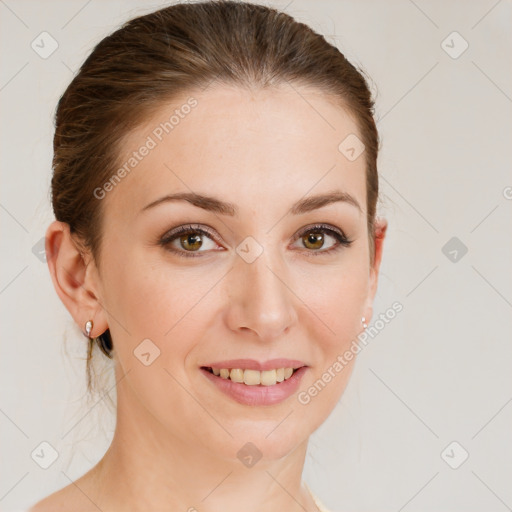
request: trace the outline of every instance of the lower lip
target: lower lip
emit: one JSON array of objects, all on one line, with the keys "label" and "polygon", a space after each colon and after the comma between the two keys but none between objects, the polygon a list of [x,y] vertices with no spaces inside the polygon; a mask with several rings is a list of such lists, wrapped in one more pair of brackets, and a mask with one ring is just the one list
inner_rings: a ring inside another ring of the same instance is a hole
[{"label": "lower lip", "polygon": [[296,370],[290,378],[280,383],[270,386],[257,385],[251,386],[241,383],[234,382],[229,379],[225,379],[217,376],[205,369],[201,368],[203,373],[218,389],[239,403],[253,406],[278,404],[294,394],[299,386],[303,375],[307,370],[308,367],[304,366]]}]

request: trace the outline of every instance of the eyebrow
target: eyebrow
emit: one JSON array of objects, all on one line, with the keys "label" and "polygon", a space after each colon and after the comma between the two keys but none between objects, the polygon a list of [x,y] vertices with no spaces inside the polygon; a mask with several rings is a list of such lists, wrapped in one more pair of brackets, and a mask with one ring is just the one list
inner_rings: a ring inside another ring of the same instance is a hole
[{"label": "eyebrow", "polygon": [[[175,193],[160,198],[145,206],[142,210],[143,212],[162,204],[174,201],[186,201],[195,206],[214,213],[231,216],[237,216],[239,211],[238,207],[234,204],[229,202],[225,202],[211,196],[195,193]],[[343,202],[354,206],[362,214],[362,209],[359,203],[353,196],[346,192],[338,190],[327,193],[310,196],[302,199],[293,204],[288,213],[295,215],[303,214],[323,207],[336,202]]]}]

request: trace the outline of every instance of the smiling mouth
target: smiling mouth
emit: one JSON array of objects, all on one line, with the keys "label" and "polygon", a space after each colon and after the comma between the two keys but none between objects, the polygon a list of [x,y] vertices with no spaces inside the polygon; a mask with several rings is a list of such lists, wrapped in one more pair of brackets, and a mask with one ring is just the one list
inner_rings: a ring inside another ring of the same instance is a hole
[{"label": "smiling mouth", "polygon": [[249,386],[271,386],[278,385],[292,377],[292,376],[299,368],[293,368],[289,367],[285,368],[279,368],[262,371],[250,369],[231,368],[222,368],[202,367],[200,368],[220,378]]}]

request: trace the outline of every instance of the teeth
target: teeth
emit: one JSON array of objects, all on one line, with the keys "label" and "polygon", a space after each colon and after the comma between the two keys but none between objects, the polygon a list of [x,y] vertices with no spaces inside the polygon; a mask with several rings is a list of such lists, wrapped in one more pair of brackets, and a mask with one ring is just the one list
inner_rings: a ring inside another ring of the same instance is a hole
[{"label": "teeth", "polygon": [[226,369],[210,368],[213,374],[224,379],[230,379],[234,382],[241,383],[251,386],[257,385],[270,386],[274,385],[290,378],[294,372],[294,368],[281,368],[263,371],[249,369],[245,370],[241,369]]},{"label": "teeth", "polygon": [[284,378],[285,380],[291,377],[291,376],[293,372],[293,368],[285,368],[284,371]]},{"label": "teeth", "polygon": [[[276,378],[276,370],[271,370],[267,371],[263,371],[259,373],[261,373],[261,384],[266,386],[275,385],[277,381]],[[293,374],[293,368],[292,370],[291,368],[292,372]],[[290,375],[291,377],[291,372]]]},{"label": "teeth", "polygon": [[232,369],[230,372],[230,379],[235,382],[239,382],[240,383],[244,381],[244,371],[241,369]]},{"label": "teeth", "polygon": [[260,372],[256,370],[245,370],[243,373],[243,382],[247,385],[259,385],[261,382],[261,372]]}]

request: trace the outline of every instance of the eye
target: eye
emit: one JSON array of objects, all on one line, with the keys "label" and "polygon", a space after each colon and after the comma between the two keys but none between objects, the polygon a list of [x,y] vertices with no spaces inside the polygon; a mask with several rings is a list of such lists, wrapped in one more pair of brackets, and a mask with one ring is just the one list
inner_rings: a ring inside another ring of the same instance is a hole
[{"label": "eye", "polygon": [[168,232],[160,239],[159,244],[171,252],[177,253],[181,256],[188,257],[196,257],[201,255],[193,253],[203,253],[211,250],[215,250],[218,245],[213,240],[214,236],[209,228],[192,225],[183,225]]},{"label": "eye", "polygon": [[[173,229],[164,234],[158,243],[167,250],[184,257],[200,257],[203,253],[207,253],[212,250],[217,250],[218,245],[215,241],[215,236],[212,230],[206,226],[192,225],[184,225]],[[347,238],[342,231],[324,224],[318,224],[313,226],[309,226],[302,230],[295,238],[296,241],[300,241],[307,250],[308,255],[318,255],[334,252],[350,245],[353,242]],[[329,238],[331,241],[329,245]]]},{"label": "eye", "polygon": [[[321,224],[310,226],[301,231],[296,237],[297,241],[301,242],[305,248],[310,250],[308,252],[315,256],[320,254],[331,253],[340,250],[341,248],[350,246],[352,241],[347,239],[343,232],[342,232],[336,228]],[[329,242],[329,238],[333,241],[326,246],[326,241]]]}]

